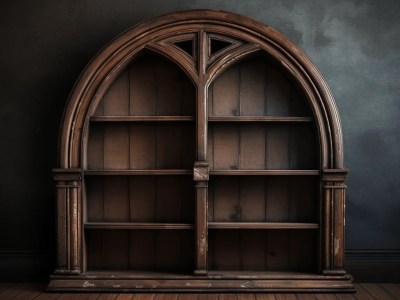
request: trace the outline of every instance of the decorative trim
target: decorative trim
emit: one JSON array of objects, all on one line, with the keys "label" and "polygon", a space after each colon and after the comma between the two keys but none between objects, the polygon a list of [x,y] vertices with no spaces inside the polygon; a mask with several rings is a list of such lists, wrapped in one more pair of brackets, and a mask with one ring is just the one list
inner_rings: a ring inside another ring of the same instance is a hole
[{"label": "decorative trim", "polygon": [[204,161],[198,161],[200,162],[195,162],[193,170],[193,177],[194,181],[208,181],[209,179],[209,170],[208,163]]},{"label": "decorative trim", "polygon": [[367,250],[352,249],[346,251],[346,269],[353,277],[355,282],[371,282],[394,283],[400,282],[400,249],[386,250],[382,249],[374,250]]},{"label": "decorative trim", "polygon": [[400,249],[387,250],[383,249],[376,250],[360,249],[350,249],[345,251],[345,255],[346,261],[399,261],[400,263]]}]

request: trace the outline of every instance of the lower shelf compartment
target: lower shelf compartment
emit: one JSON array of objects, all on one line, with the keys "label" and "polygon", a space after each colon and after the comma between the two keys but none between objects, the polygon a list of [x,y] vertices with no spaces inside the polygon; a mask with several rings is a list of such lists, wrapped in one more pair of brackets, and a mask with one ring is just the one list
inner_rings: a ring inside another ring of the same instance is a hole
[{"label": "lower shelf compartment", "polygon": [[209,272],[207,276],[198,276],[175,273],[137,272],[102,272],[90,272],[75,276],[52,276],[48,287],[48,291],[59,292],[78,291],[95,292],[336,292],[355,292],[353,284],[351,275],[329,276],[305,273],[283,272],[224,272],[220,271]]},{"label": "lower shelf compartment", "polygon": [[299,229],[279,230],[244,230],[214,229],[209,231],[208,264],[208,269],[219,272],[222,271],[248,271],[271,272],[288,272],[292,271],[311,274],[317,273],[318,267],[318,256],[317,252],[318,244],[318,233],[314,230]]},{"label": "lower shelf compartment", "polygon": [[87,266],[87,269],[93,271],[102,270],[109,270],[114,272],[116,270],[127,271],[131,270],[140,271],[147,271],[158,270],[168,272],[175,271],[189,273],[194,267],[194,234],[193,230],[166,230],[162,229],[146,230],[119,230],[97,229],[95,230],[86,230],[85,234]]}]

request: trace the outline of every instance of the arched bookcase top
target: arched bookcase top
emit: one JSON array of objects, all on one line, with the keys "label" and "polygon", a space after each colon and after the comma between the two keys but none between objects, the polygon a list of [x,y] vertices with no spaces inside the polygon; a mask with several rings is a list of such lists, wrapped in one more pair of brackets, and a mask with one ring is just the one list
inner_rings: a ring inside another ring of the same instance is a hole
[{"label": "arched bookcase top", "polygon": [[243,16],[227,12],[207,10],[192,10],[168,14],[140,24],[126,31],[102,49],[81,74],[71,93],[68,105],[64,114],[60,138],[59,167],[64,169],[75,168],[82,168],[81,148],[89,120],[107,89],[118,76],[142,50],[146,49],[164,56],[178,65],[187,75],[198,89],[206,89],[218,75],[238,61],[256,52],[264,52],[283,67],[298,83],[306,97],[313,112],[319,135],[321,169],[343,169],[343,142],[339,115],[332,95],[325,81],[315,66],[299,48],[280,33],[267,25]]}]

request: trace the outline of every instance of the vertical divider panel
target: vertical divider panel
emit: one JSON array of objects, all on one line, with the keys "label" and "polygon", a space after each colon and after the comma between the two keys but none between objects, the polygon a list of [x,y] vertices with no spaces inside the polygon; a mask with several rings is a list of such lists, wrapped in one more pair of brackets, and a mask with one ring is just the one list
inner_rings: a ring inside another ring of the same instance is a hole
[{"label": "vertical divider panel", "polygon": [[208,38],[205,32],[201,30],[198,37],[199,45],[199,77],[197,89],[196,130],[196,160],[194,164],[193,174],[193,178],[195,182],[196,198],[196,220],[195,224],[196,254],[196,259],[194,275],[207,275],[208,239],[208,212],[207,205],[209,173],[209,168],[207,160],[207,130],[208,126],[207,117],[207,101],[208,87],[205,78],[208,53]]}]

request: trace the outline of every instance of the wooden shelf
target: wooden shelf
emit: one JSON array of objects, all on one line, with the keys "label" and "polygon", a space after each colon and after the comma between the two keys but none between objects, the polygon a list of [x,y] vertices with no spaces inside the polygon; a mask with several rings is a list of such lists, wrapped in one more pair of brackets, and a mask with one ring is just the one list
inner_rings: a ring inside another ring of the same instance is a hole
[{"label": "wooden shelf", "polygon": [[193,229],[195,225],[187,223],[141,223],[121,222],[88,222],[84,224],[84,229],[115,229],[113,230],[120,229]]},{"label": "wooden shelf", "polygon": [[302,123],[313,122],[313,118],[311,117],[304,117],[284,116],[212,116],[208,117],[208,122],[268,122],[291,123]]},{"label": "wooden shelf", "polygon": [[[98,175],[102,175],[106,176],[110,175],[193,175],[193,169],[133,169],[131,170],[85,170],[84,174],[89,176]],[[248,175],[257,176],[255,175],[272,176],[276,175],[281,176],[299,176],[303,175],[310,176],[314,176],[319,175],[319,170],[254,170],[242,169],[240,170],[210,170],[210,175],[230,175],[228,176]]]},{"label": "wooden shelf", "polygon": [[210,175],[278,175],[282,176],[303,175],[312,176],[319,175],[319,170],[286,170],[288,169],[282,170],[250,170],[246,169],[236,170],[217,170],[213,169],[215,170],[210,170]]},{"label": "wooden shelf", "polygon": [[170,122],[189,121],[193,121],[196,119],[192,116],[94,116],[90,118],[91,123],[92,122]]},{"label": "wooden shelf", "polygon": [[84,173],[86,175],[102,175],[106,176],[110,175],[192,175],[194,170],[190,169],[133,169],[131,170],[85,170]]},{"label": "wooden shelf", "polygon": [[213,229],[318,229],[320,224],[314,223],[303,223],[281,222],[208,222],[208,228]]}]

